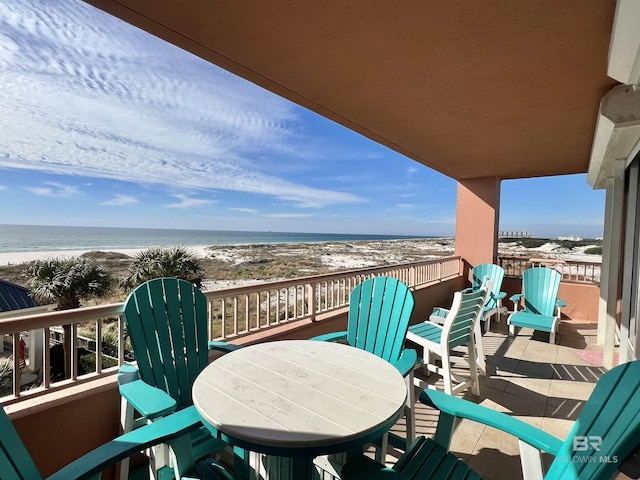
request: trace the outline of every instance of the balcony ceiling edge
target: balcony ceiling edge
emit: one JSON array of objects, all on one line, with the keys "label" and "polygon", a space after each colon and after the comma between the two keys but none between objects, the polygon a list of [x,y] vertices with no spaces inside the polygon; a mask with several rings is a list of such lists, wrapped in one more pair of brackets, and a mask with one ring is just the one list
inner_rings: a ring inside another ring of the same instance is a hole
[{"label": "balcony ceiling edge", "polygon": [[606,179],[614,174],[614,164],[616,160],[626,160],[627,164],[633,160],[640,150],[640,89],[629,85],[620,85],[615,87],[603,97],[600,107],[588,170],[587,181],[594,189],[601,189],[606,187]]}]

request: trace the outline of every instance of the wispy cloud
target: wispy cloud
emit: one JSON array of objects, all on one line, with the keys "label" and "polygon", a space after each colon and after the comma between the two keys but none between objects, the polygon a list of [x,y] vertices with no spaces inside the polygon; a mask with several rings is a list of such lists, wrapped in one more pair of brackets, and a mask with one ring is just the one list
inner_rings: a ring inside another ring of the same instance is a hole
[{"label": "wispy cloud", "polygon": [[0,191],[1,191],[9,189],[4,185],[0,185]]},{"label": "wispy cloud", "polygon": [[137,203],[138,199],[134,196],[123,194],[117,194],[114,198],[101,203],[102,205],[119,206],[125,206]]},{"label": "wispy cloud", "polygon": [[211,190],[219,189],[267,195],[305,208],[361,201],[358,195],[314,187],[263,170],[262,164],[254,159],[275,154],[295,155],[300,149],[298,110],[290,103],[156,38],[134,28],[82,2],[71,0],[56,2],[17,0],[2,5],[0,12],[0,61],[3,65],[0,98],[0,129],[3,133],[3,155],[0,159],[0,166],[62,174],[70,174]]},{"label": "wispy cloud", "polygon": [[175,194],[174,197],[180,200],[179,202],[165,205],[166,208],[170,208],[187,209],[194,207],[205,205],[213,202],[210,200],[193,198],[183,194]]},{"label": "wispy cloud", "polygon": [[399,203],[398,202],[397,207],[401,208],[406,209],[414,208],[416,206],[415,204],[403,203]]},{"label": "wispy cloud", "polygon": [[293,219],[296,218],[306,218],[315,216],[315,214],[295,213],[276,213],[272,214],[268,214],[264,216],[266,217],[271,218],[278,218],[282,219],[289,218]]},{"label": "wispy cloud", "polygon": [[258,212],[258,210],[257,209],[249,208],[233,207],[229,207],[230,210],[247,213],[251,213],[254,214]]},{"label": "wispy cloud", "polygon": [[52,197],[70,197],[79,193],[79,187],[72,185],[66,185],[61,183],[48,181],[43,183],[44,186],[24,186],[25,189],[36,195]]}]

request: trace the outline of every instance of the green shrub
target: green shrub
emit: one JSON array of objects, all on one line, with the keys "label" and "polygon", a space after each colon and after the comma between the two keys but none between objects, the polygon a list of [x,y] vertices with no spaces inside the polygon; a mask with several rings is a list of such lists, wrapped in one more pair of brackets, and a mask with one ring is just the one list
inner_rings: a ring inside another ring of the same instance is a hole
[{"label": "green shrub", "polygon": [[602,246],[598,246],[596,247],[592,247],[585,249],[584,253],[588,255],[602,255]]}]

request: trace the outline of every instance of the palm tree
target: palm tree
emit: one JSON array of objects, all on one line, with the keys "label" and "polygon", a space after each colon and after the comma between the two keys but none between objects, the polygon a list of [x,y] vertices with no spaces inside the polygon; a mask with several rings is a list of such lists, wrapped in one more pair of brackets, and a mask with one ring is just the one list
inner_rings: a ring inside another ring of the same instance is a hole
[{"label": "palm tree", "polygon": [[132,288],[152,279],[162,277],[174,277],[182,279],[194,284],[200,289],[204,276],[204,272],[197,257],[192,253],[183,247],[174,247],[169,249],[158,247],[153,247],[137,254],[134,261],[129,268],[129,275],[121,280],[121,285],[126,288]]},{"label": "palm tree", "polygon": [[[31,294],[37,301],[53,303],[57,305],[56,310],[67,310],[81,307],[81,300],[93,297],[100,298],[109,293],[113,280],[109,272],[94,260],[82,258],[53,258],[34,262],[23,271],[31,290]],[[70,375],[71,325],[64,325],[64,352],[65,374],[67,379]]]}]

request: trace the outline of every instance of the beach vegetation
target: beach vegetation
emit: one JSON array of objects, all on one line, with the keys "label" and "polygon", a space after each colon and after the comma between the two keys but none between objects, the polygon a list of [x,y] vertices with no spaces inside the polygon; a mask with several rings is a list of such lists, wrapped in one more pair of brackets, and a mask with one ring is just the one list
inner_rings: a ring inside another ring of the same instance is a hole
[{"label": "beach vegetation", "polygon": [[173,277],[185,280],[201,288],[205,273],[201,265],[200,260],[195,254],[183,247],[164,248],[160,247],[152,247],[137,254],[129,267],[128,272],[121,280],[121,287],[126,288],[133,288],[149,280],[162,277]]},{"label": "beach vegetation", "polygon": [[[64,310],[80,308],[82,300],[93,297],[99,298],[108,294],[113,284],[113,278],[107,269],[94,260],[83,258],[73,257],[71,258],[52,258],[30,263],[23,272],[31,289],[30,293],[36,301],[42,302],[55,303],[57,310]],[[65,378],[69,378],[70,374],[71,332],[71,325],[64,325],[64,364]]]},{"label": "beach vegetation", "polygon": [[64,310],[80,308],[82,300],[93,297],[102,297],[110,292],[113,282],[112,276],[105,267],[92,260],[80,258],[52,258],[44,260],[32,262],[24,269],[23,273],[31,290],[30,293],[36,301],[42,302],[55,303],[58,310]]}]

